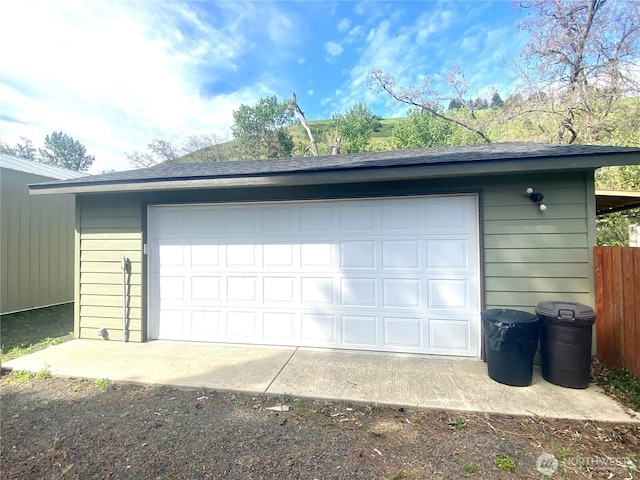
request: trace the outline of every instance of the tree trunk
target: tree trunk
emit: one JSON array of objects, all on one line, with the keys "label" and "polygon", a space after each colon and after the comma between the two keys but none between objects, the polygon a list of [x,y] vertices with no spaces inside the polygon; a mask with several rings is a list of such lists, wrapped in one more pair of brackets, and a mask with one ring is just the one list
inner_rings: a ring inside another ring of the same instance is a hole
[{"label": "tree trunk", "polygon": [[294,113],[306,131],[311,143],[311,150],[314,156],[318,156],[318,151],[317,144],[313,135],[309,127],[303,112],[302,112],[297,103],[297,97],[294,91],[292,94],[291,102]]},{"label": "tree trunk", "polygon": [[342,139],[341,136],[337,136],[334,141],[334,143],[331,149],[331,155],[336,155],[340,154],[341,140]]}]

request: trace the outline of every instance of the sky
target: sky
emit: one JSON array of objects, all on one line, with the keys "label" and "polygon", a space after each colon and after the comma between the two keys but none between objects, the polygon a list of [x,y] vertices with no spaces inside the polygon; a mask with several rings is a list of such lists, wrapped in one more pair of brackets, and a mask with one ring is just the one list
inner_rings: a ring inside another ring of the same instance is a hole
[{"label": "sky", "polygon": [[384,118],[404,116],[407,109],[367,86],[367,76],[374,67],[397,77],[400,85],[420,84],[425,76],[433,77],[436,87],[455,64],[462,68],[471,87],[469,97],[488,96],[495,90],[505,99],[512,90],[512,72],[508,63],[516,58],[527,39],[517,31],[517,23],[527,12],[517,11],[509,1],[259,1],[228,1],[3,0],[0,9],[0,140],[12,146],[26,137],[41,148],[46,135],[59,130],[81,142],[96,159],[89,173],[132,169],[124,153],[143,150],[156,137],[179,145],[190,135],[214,134],[223,141],[232,139],[233,112],[242,104],[254,106],[261,97],[276,95],[281,102],[295,93],[307,120],[329,119],[336,112],[344,113],[358,101],[365,102],[372,112]]}]

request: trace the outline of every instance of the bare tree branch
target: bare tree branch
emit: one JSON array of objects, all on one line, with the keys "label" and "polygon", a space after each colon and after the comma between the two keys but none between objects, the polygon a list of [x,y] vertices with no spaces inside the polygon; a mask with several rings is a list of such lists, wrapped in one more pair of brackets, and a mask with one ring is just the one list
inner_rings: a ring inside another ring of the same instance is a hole
[{"label": "bare tree branch", "polygon": [[318,149],[316,141],[309,127],[303,111],[299,107],[297,102],[297,98],[295,92],[292,92],[291,104],[294,113],[306,131],[308,136],[311,143],[311,150],[314,156],[318,156]]},{"label": "bare tree branch", "polygon": [[[491,143],[490,138],[480,129],[470,124],[444,114],[441,109],[440,104],[446,97],[436,91],[431,89],[430,86],[432,79],[428,77],[424,80],[423,85],[419,88],[413,86],[407,87],[397,87],[396,80],[393,76],[387,74],[376,68],[369,73],[369,87],[375,89],[379,92],[383,91],[388,94],[397,102],[412,106],[417,107],[430,113],[439,118],[455,124],[478,135],[485,143]],[[459,71],[452,71],[450,79],[455,81],[453,87],[456,92],[458,97],[464,86]],[[457,98],[462,101],[464,105],[467,105],[465,99]]]}]

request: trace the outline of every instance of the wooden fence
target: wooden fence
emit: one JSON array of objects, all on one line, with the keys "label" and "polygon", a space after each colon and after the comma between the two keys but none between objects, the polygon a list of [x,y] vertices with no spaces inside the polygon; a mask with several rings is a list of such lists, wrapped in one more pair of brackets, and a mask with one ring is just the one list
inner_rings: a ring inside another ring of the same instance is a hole
[{"label": "wooden fence", "polygon": [[640,376],[640,247],[595,247],[594,252],[596,310],[596,325],[597,357],[611,367],[624,368],[636,375]]}]

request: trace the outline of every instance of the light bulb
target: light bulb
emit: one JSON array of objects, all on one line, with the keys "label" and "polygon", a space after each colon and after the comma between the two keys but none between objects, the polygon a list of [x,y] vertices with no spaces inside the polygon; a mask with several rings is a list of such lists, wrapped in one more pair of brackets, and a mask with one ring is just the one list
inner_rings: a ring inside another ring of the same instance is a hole
[{"label": "light bulb", "polygon": [[545,211],[547,208],[547,206],[546,205],[542,203],[542,204],[539,205],[539,207],[541,211]]},{"label": "light bulb", "polygon": [[529,187],[526,189],[526,193],[528,194],[532,194],[534,191],[535,190],[531,187]]}]

